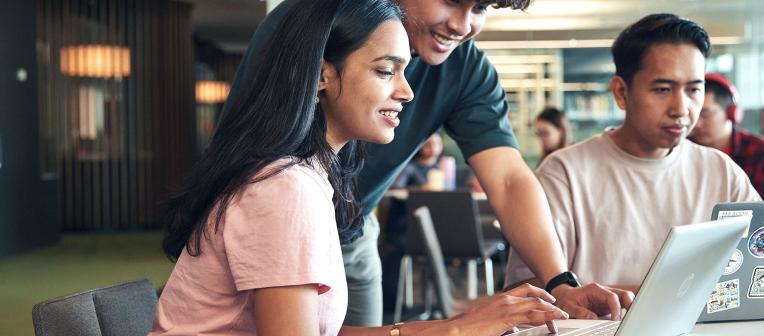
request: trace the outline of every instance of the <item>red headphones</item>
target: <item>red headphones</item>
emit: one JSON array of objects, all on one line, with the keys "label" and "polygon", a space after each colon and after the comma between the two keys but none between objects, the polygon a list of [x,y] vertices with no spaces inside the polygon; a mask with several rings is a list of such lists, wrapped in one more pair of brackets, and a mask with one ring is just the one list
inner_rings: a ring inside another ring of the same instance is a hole
[{"label": "red headphones", "polygon": [[714,73],[709,73],[705,75],[705,80],[708,82],[713,82],[718,84],[725,88],[730,94],[732,98],[732,102],[726,107],[726,113],[727,119],[733,122],[733,124],[738,124],[742,121],[744,116],[743,109],[737,105],[738,99],[739,98],[737,90],[727,78],[720,74]]}]

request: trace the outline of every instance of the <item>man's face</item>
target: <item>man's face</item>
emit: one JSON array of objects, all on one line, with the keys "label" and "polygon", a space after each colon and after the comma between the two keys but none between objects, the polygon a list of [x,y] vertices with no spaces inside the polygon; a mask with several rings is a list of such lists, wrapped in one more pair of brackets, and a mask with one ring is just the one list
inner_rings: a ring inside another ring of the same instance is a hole
[{"label": "man's face", "polygon": [[619,77],[614,78],[613,88],[619,106],[626,111],[626,115],[623,128],[633,153],[641,157],[659,157],[667,155],[668,150],[678,145],[688,134],[697,121],[704,99],[704,80],[705,58],[694,45],[685,44],[658,43],[650,47],[643,57],[641,69],[635,73],[630,86]]},{"label": "man's face", "polygon": [[698,122],[692,132],[691,139],[699,144],[707,146],[724,143],[726,139],[731,132],[731,123],[727,118],[725,108],[718,104],[712,92],[706,92],[705,98]]},{"label": "man's face", "polygon": [[397,0],[406,14],[406,19],[404,23],[410,42],[410,46],[427,64],[436,65],[443,63],[457,46],[465,42],[479,33],[484,25],[486,17],[486,6],[477,4],[476,0]]}]

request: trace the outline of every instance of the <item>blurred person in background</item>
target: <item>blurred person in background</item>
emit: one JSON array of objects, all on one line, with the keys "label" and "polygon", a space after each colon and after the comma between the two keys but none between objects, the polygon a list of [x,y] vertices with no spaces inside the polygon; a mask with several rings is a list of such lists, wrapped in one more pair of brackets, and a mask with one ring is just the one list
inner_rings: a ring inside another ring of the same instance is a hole
[{"label": "blurred person in background", "polygon": [[436,132],[431,135],[419,150],[412,161],[403,170],[391,187],[395,189],[412,189],[430,191],[453,190],[455,186],[455,182],[456,166],[454,157],[443,154],[443,147],[442,138],[440,134]]},{"label": "blurred person in background", "polygon": [[534,125],[536,138],[538,138],[542,148],[542,155],[539,160],[539,164],[550,154],[555,151],[564,148],[571,144],[572,131],[567,119],[562,111],[553,107],[547,107],[536,117]]},{"label": "blurred person in background", "polygon": [[738,126],[743,119],[743,110],[739,103],[738,91],[735,87],[727,78],[720,74],[708,73],[705,78],[705,98],[699,119],[690,137],[691,140],[698,144],[718,149],[730,156],[747,174],[751,182],[761,196],[764,197],[764,137],[750,133]]}]

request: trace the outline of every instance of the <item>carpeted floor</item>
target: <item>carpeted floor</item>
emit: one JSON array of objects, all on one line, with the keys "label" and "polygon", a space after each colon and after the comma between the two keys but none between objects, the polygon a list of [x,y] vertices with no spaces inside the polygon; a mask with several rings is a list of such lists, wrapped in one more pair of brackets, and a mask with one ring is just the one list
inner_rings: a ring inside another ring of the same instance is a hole
[{"label": "carpeted floor", "polygon": [[138,233],[107,233],[65,234],[57,245],[0,260],[0,335],[34,335],[31,315],[32,307],[38,302],[75,292],[119,282],[143,278],[150,278],[158,288],[169,276],[173,265],[163,254],[160,247],[161,232],[140,232]]}]

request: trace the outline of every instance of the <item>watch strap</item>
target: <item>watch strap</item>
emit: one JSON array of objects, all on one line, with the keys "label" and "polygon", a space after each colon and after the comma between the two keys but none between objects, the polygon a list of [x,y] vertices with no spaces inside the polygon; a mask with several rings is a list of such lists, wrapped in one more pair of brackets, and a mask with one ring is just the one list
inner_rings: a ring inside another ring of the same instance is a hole
[{"label": "watch strap", "polygon": [[564,284],[568,284],[572,287],[579,287],[580,285],[576,275],[570,271],[566,271],[561,273],[549,280],[545,287],[545,290],[550,293],[555,288],[560,285]]}]

